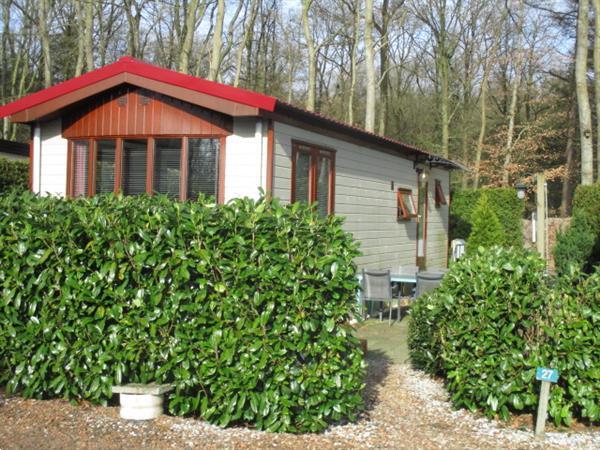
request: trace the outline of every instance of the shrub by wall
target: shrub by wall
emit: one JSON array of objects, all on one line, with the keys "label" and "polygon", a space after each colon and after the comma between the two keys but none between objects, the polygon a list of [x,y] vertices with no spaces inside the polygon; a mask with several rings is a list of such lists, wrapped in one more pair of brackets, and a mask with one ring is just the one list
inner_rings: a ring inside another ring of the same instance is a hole
[{"label": "shrub by wall", "polygon": [[0,156],[0,193],[6,192],[11,190],[24,191],[28,189],[29,171],[28,161],[9,160]]},{"label": "shrub by wall", "polygon": [[538,400],[539,382],[535,381],[535,368],[539,366],[555,367],[561,372],[559,383],[552,391],[549,412],[556,423],[570,423],[574,416],[597,422],[600,418],[600,392],[596,389],[600,372],[600,350],[597,345],[600,338],[600,272],[585,280],[578,272],[572,272],[551,287],[544,270],[544,262],[535,254],[516,249],[493,248],[479,249],[456,262],[445,277],[439,289],[417,299],[413,307],[409,333],[409,344],[412,363],[430,373],[444,377],[454,406],[483,411],[488,416],[498,415],[506,420],[512,412],[535,412]]},{"label": "shrub by wall", "polygon": [[334,421],[355,418],[362,405],[364,365],[358,342],[344,325],[355,309],[357,248],[350,235],[342,231],[340,218],[321,219],[312,209],[301,205],[282,207],[276,201],[240,199],[223,206],[204,201],[179,203],[160,197],[131,197],[99,196],[92,199],[64,200],[37,197],[27,194],[0,196],[0,384],[27,397],[81,399],[104,404],[111,398],[111,385],[133,382],[174,383],[175,389],[168,401],[168,412],[178,415],[192,414],[221,425],[243,423],[274,431],[304,432],[321,430]]},{"label": "shrub by wall", "polygon": [[502,225],[505,236],[505,241],[502,245],[519,247],[523,245],[522,222],[524,211],[524,202],[517,197],[515,189],[509,188],[487,188],[483,189],[469,189],[453,192],[450,207],[450,233],[451,239],[459,238],[468,240],[472,227],[472,214],[482,194],[486,194],[491,208]]},{"label": "shrub by wall", "polygon": [[578,186],[576,190],[573,202],[573,219],[569,228],[565,232],[558,235],[556,244],[554,248],[554,253],[557,271],[564,274],[571,264],[588,272],[593,272],[596,266],[600,265],[600,183],[592,185]]}]

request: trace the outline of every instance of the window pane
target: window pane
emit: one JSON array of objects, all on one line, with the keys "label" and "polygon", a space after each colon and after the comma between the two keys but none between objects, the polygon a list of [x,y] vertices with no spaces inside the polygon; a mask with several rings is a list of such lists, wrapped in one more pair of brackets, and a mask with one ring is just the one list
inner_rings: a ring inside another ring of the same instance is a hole
[{"label": "window pane", "polygon": [[96,142],[96,194],[100,194],[109,193],[114,191],[115,162],[116,140],[100,140]]},{"label": "window pane", "polygon": [[187,198],[192,199],[196,199],[200,193],[211,196],[217,196],[218,171],[219,148],[220,144],[219,139],[212,139],[190,138],[188,141],[188,175]]},{"label": "window pane", "polygon": [[309,174],[310,168],[310,154],[305,152],[296,152],[295,171],[294,190],[295,192],[294,201],[309,203],[310,201],[310,187],[309,182],[310,178]]},{"label": "window pane", "polygon": [[407,214],[414,215],[415,213],[415,209],[411,193],[408,191],[404,191],[400,194],[402,195],[403,202],[407,210]]},{"label": "window pane", "polygon": [[84,196],[88,195],[88,141],[75,141],[73,144],[73,168],[72,195],[73,197]]},{"label": "window pane", "polygon": [[167,195],[172,198],[179,198],[180,168],[180,160],[182,143],[182,139],[156,139],[155,141],[153,190],[158,193]]},{"label": "window pane", "polygon": [[146,192],[146,175],[147,153],[147,140],[142,140],[127,139],[123,141],[123,162],[121,186],[125,195],[138,195]]},{"label": "window pane", "polygon": [[323,216],[327,215],[329,211],[329,202],[330,194],[329,190],[330,186],[329,182],[330,178],[331,162],[330,158],[323,158],[321,157],[318,162],[317,169],[317,193],[316,200],[318,203],[317,209],[320,215]]}]

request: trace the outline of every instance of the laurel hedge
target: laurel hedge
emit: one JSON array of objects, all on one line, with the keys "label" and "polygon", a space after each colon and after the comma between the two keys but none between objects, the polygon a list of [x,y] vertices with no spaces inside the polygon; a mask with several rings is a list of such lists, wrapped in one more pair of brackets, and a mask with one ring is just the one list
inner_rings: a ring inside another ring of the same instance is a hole
[{"label": "laurel hedge", "polygon": [[218,206],[205,199],[195,202],[174,202],[164,197],[137,197],[99,196],[92,199],[64,200],[27,194],[0,196],[0,384],[26,397],[84,399],[105,405],[111,398],[111,385],[133,382],[172,383],[176,387],[168,399],[168,412],[177,415],[196,415],[218,425],[245,424],[272,431],[301,432],[322,430],[334,421],[353,420],[361,408],[365,366],[359,344],[345,324],[355,312],[357,246],[336,217],[320,218],[314,209],[298,204],[283,207],[275,200],[238,200]]},{"label": "laurel hedge", "polygon": [[534,378],[536,366],[555,367],[561,373],[558,383],[551,391],[549,414],[557,424],[570,424],[575,417],[595,423],[600,419],[600,346],[600,271],[588,277],[574,270],[557,280],[545,274],[545,263],[537,254],[513,248],[491,247],[470,253],[454,263],[438,289],[417,299],[412,309],[409,330],[410,357],[414,365],[432,374],[443,377],[455,406],[481,411],[488,416],[497,416],[506,419],[513,413],[534,413],[538,402],[539,384]]},{"label": "laurel hedge", "polygon": [[29,170],[28,161],[12,160],[0,157],[0,193],[6,192],[12,190],[23,191],[28,189]]}]

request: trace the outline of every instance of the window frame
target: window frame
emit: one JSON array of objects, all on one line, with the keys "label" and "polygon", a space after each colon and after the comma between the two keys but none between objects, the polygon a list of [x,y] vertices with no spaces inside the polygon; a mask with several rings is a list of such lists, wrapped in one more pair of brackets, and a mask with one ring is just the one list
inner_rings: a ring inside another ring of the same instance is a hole
[{"label": "window frame", "polygon": [[335,180],[336,172],[335,168],[336,150],[307,142],[296,140],[292,140],[292,156],[291,179],[291,195],[290,199],[292,203],[296,202],[296,162],[298,153],[310,154],[309,173],[309,205],[317,201],[317,187],[318,183],[317,174],[318,162],[321,158],[329,160],[329,172],[328,189],[329,193],[327,209],[327,215],[335,214]]},{"label": "window frame", "polygon": [[[396,192],[397,212],[397,222],[408,221],[415,217],[417,217],[417,213],[416,209],[412,190],[407,188],[398,188]],[[406,195],[410,198],[412,213],[409,210],[404,200],[404,195]]]},{"label": "window frame", "polygon": [[218,203],[224,203],[224,193],[226,150],[226,135],[218,134],[170,134],[166,135],[109,135],[69,138],[67,148],[67,165],[66,196],[72,197],[73,188],[74,168],[73,162],[74,154],[73,146],[76,141],[88,141],[88,198],[96,195],[96,160],[97,156],[96,141],[115,140],[115,154],[114,193],[122,192],[123,146],[123,141],[129,139],[145,139],[147,143],[146,168],[146,187],[145,194],[154,195],[155,146],[155,139],[181,139],[182,145],[180,160],[180,191],[178,200],[187,201],[188,169],[188,139],[219,139],[219,152],[217,160],[217,192],[216,199]]},{"label": "window frame", "polygon": [[435,179],[435,207],[438,208],[442,206],[443,205],[447,205],[447,202],[446,197],[443,190],[443,186],[441,180],[437,179]]}]

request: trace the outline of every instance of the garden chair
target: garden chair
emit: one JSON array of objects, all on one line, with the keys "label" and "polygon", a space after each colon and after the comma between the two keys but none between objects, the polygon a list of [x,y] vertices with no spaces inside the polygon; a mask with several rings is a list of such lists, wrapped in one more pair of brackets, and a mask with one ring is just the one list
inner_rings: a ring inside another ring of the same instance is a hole
[{"label": "garden chair", "polygon": [[[391,274],[389,270],[380,272],[371,272],[363,269],[362,276],[362,302],[363,316],[365,312],[367,302],[375,302],[381,304],[389,303],[389,324],[391,327],[392,319],[392,302],[395,300],[392,294],[391,278]],[[398,313],[400,310],[399,299],[397,299],[398,303]],[[380,320],[382,320],[382,311],[380,308]]]},{"label": "garden chair", "polygon": [[420,296],[424,293],[436,289],[440,285],[442,280],[448,269],[435,269],[429,271],[417,273],[416,298]]}]

